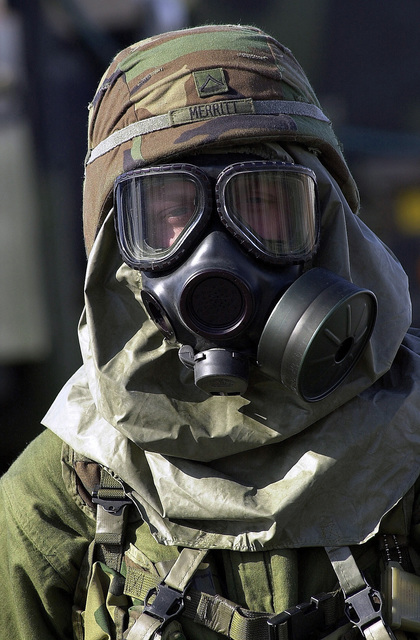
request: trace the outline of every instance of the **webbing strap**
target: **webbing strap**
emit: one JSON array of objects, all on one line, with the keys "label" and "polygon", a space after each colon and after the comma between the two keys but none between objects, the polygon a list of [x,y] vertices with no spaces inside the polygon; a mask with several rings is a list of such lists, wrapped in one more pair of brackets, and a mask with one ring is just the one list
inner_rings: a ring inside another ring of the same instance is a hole
[{"label": "webbing strap", "polygon": [[[219,596],[214,596],[191,589],[185,597],[185,608],[182,615],[216,632],[236,640],[268,640],[268,630],[267,625],[268,615],[248,612],[246,616],[244,611],[239,609],[237,605]],[[159,578],[139,569],[128,566],[124,593],[143,601],[151,589],[158,586],[160,582]],[[279,629],[278,640],[287,640],[287,625],[285,622]]]},{"label": "webbing strap", "polygon": [[382,602],[380,594],[366,583],[356,563],[349,547],[327,547],[326,550],[344,593],[346,606],[346,614],[351,622],[357,626],[364,637],[369,640],[395,640],[395,636],[385,623],[382,616]]},{"label": "webbing strap", "polygon": [[121,498],[125,497],[125,492],[120,481],[112,475],[103,467],[101,467],[101,471],[100,486],[98,492],[99,497],[106,499]]},{"label": "webbing strap", "polygon": [[96,525],[95,542],[97,546],[96,553],[97,559],[102,561],[114,570],[119,571],[121,565],[123,553],[123,542],[127,507],[130,502],[120,481],[119,481],[102,467],[101,471],[100,484],[94,491],[92,495],[92,501],[97,504]]},{"label": "webbing strap", "polygon": [[394,634],[390,635],[386,629],[382,621],[378,619],[378,621],[374,623],[363,632],[366,639],[369,640],[389,640],[390,637],[395,638]]},{"label": "webbing strap", "polygon": [[127,577],[124,591],[127,595],[128,585],[134,586],[134,592],[128,595],[134,595],[145,603],[144,610],[132,626],[126,640],[148,640],[171,619],[177,616],[170,613],[173,605],[177,611],[181,611],[184,605],[184,591],[196,571],[208,552],[206,549],[202,550],[184,548],[164,580],[155,581],[152,576],[136,581],[135,576],[140,576],[143,572],[127,567]]},{"label": "webbing strap", "polygon": [[[275,617],[279,619],[269,630],[268,620],[273,619],[273,614],[262,612],[255,612],[244,609],[219,595],[212,595],[189,588],[185,595],[184,600],[185,607],[181,614],[197,623],[204,626],[233,640],[291,640],[289,639],[303,636],[289,631],[295,627],[295,623],[301,626],[301,618],[297,620],[300,615],[305,619],[306,611],[302,605],[289,610]],[[150,590],[160,584],[160,578],[149,573],[143,569],[138,567],[127,566],[127,572],[124,593],[129,596],[144,602]],[[322,614],[325,628],[334,628],[343,617],[343,598],[340,591],[317,600],[317,610]],[[172,573],[172,584],[175,585],[174,577],[179,570],[175,569]],[[308,610],[313,606],[308,602]],[[338,637],[333,634],[331,638]]]},{"label": "webbing strap", "polygon": [[[245,113],[249,115],[287,115],[304,116],[328,123],[330,122],[320,108],[314,104],[293,101],[273,100],[267,100],[255,101],[250,99],[224,101],[224,104],[231,103],[227,114],[219,110],[203,109],[203,117],[194,117],[194,121],[204,120],[223,115],[240,115]],[[164,114],[151,117],[131,124],[111,134],[94,148],[88,157],[87,164],[91,163],[99,157],[133,138],[156,131],[164,130],[173,126],[190,122],[185,114],[190,110],[196,110],[204,105],[185,107]]]},{"label": "webbing strap", "polygon": [[126,577],[124,589],[124,594],[144,602],[147,595],[151,589],[155,588],[160,584],[161,580],[159,576],[151,574],[143,569],[127,566],[126,571]]},{"label": "webbing strap", "polygon": [[153,637],[155,633],[159,630],[162,624],[161,621],[148,615],[142,614],[137,618],[126,637],[126,640],[147,640]]},{"label": "webbing strap", "polygon": [[327,547],[326,550],[345,596],[349,595],[364,588],[366,584],[360,572],[349,547]]},{"label": "webbing strap", "polygon": [[[215,596],[191,590],[186,599],[185,616],[192,619],[196,623],[200,624],[216,632],[224,635],[234,640],[268,640],[269,634],[267,621],[272,614],[253,612],[242,609],[232,602],[217,595]],[[277,627],[278,640],[287,640],[287,622]]]},{"label": "webbing strap", "polygon": [[180,591],[184,591],[193,576],[209,551],[206,549],[195,549],[183,548],[180,554],[169,572],[165,578],[165,584]]}]

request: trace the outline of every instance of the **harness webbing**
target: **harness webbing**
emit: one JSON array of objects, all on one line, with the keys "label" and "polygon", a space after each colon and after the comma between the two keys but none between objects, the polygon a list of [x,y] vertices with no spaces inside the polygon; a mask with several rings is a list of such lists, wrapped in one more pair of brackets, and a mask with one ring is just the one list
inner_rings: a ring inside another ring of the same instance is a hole
[{"label": "harness webbing", "polygon": [[[268,620],[273,619],[273,614],[251,611],[243,608],[219,595],[212,595],[189,588],[184,599],[185,605],[182,615],[207,628],[224,635],[233,640],[271,640]],[[139,567],[127,566],[127,570],[124,593],[129,596],[144,602],[151,590],[158,587],[161,583],[160,577],[153,575]],[[343,616],[343,599],[340,591],[318,601],[318,610],[323,614],[325,629],[337,625]],[[289,640],[290,620],[293,616],[291,609],[289,614],[285,614],[283,622],[279,622],[273,628],[276,640]]]},{"label": "harness webbing", "polygon": [[[184,606],[184,591],[209,550],[200,550],[184,548],[164,580],[156,580],[157,584],[153,586],[140,598],[145,604],[143,611],[129,631],[126,640],[149,640],[169,619],[177,617],[179,607]],[[151,585],[144,581],[143,588]],[[170,611],[174,605],[175,613]]]},{"label": "harness webbing", "polygon": [[[124,594],[144,602],[144,608],[128,633],[126,640],[150,640],[161,631],[168,621],[184,616],[205,627],[234,640],[305,640],[307,632],[335,630],[327,638],[334,639],[338,637],[336,629],[343,625],[343,592],[349,619],[361,632],[367,640],[396,640],[392,633],[385,625],[379,608],[372,606],[372,593],[377,594],[365,582],[349,549],[340,547],[326,549],[340,582],[342,591],[310,598],[311,602],[296,606],[277,615],[247,610],[219,595],[212,595],[189,588],[192,578],[209,551],[184,548],[164,580],[138,567],[127,566]],[[93,492],[92,501],[98,505],[95,541],[95,556],[113,569],[120,571],[123,554],[124,534],[127,507],[131,502],[121,481],[102,467],[100,483]],[[352,618],[348,613],[349,609],[361,614],[362,620]],[[364,614],[367,602],[368,615]]]},{"label": "harness webbing", "polygon": [[124,536],[127,507],[131,502],[127,497],[124,489],[120,481],[103,468],[101,468],[100,484],[94,491],[92,495],[92,501],[98,505],[96,517],[95,550],[96,559],[103,561],[106,565],[119,572],[122,564]]},{"label": "harness webbing", "polygon": [[[186,617],[192,618],[194,622],[205,626],[234,640],[267,640],[269,636],[267,621],[271,616],[263,613],[254,612],[242,609],[235,604],[219,596],[212,596],[207,594],[191,591],[188,596],[184,613]],[[277,626],[278,640],[287,640],[288,636],[287,623]]]},{"label": "harness webbing", "polygon": [[345,598],[347,616],[356,625],[367,640],[395,640],[395,636],[385,623],[381,613],[382,603],[380,594],[366,583],[356,563],[349,547],[327,547],[326,550],[343,591]]}]

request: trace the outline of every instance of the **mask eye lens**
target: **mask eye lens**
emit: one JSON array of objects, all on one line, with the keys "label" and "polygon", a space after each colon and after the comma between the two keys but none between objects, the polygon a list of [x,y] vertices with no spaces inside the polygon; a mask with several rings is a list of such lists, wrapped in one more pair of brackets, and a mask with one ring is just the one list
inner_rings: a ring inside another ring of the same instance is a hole
[{"label": "mask eye lens", "polygon": [[172,246],[192,221],[197,211],[197,189],[194,181],[187,176],[183,175],[165,177],[158,175],[156,176],[147,176],[141,186],[141,192],[138,196],[141,202],[142,229],[145,243],[153,249],[158,250],[165,250]]},{"label": "mask eye lens", "polygon": [[137,170],[123,175],[117,178],[114,189],[114,202],[116,210],[116,227],[118,240],[121,252],[125,260],[130,266],[140,269],[158,269],[167,268],[177,257],[183,253],[206,224],[210,215],[211,203],[210,187],[206,176],[195,167],[187,165],[170,165],[172,166]]},{"label": "mask eye lens", "polygon": [[272,163],[263,163],[259,169],[241,170],[240,166],[233,172],[227,171],[220,181],[218,196],[219,213],[224,223],[235,235],[239,234],[247,247],[261,257],[273,262],[305,260],[313,253],[317,240],[316,187],[315,181],[311,174],[293,169],[286,170],[281,165],[273,168]]}]

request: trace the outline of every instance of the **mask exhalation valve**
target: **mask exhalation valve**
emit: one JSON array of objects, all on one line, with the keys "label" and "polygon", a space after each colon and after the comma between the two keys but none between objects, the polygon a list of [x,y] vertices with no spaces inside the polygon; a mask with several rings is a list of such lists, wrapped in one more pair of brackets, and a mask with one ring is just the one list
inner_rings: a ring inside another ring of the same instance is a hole
[{"label": "mask exhalation valve", "polygon": [[194,381],[196,386],[211,395],[239,395],[245,392],[248,384],[249,364],[247,357],[237,352],[221,348],[213,348],[196,353],[190,345],[183,345],[179,351],[179,358],[183,364],[194,371]]}]

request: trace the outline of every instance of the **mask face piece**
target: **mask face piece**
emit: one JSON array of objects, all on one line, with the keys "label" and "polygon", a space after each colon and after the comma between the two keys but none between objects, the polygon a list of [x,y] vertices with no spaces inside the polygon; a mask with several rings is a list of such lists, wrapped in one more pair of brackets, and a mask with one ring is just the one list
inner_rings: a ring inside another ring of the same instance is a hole
[{"label": "mask face piece", "polygon": [[142,271],[142,300],[149,314],[169,341],[188,345],[189,349],[182,349],[180,355],[182,362],[194,370],[196,384],[207,392],[214,394],[235,394],[244,392],[247,385],[249,357],[255,360],[258,342],[266,320],[275,303],[300,274],[302,269],[300,265],[287,265],[281,268],[265,264],[245,254],[237,242],[221,227],[212,229],[199,243],[196,249],[177,268],[166,273]]},{"label": "mask face piece", "polygon": [[185,366],[193,369],[195,385],[212,395],[233,395],[245,393],[250,365],[259,366],[267,376],[278,380],[309,402],[319,400],[333,391],[344,379],[362,353],[372,331],[376,312],[376,301],[372,294],[325,270],[312,268],[303,275],[304,265],[316,252],[319,234],[319,219],[315,173],[304,167],[282,162],[257,160],[237,163],[224,167],[200,167],[184,163],[135,170],[117,177],[114,190],[115,222],[120,253],[129,266],[142,271],[142,299],[148,313],[168,341],[180,345],[179,356]]}]

